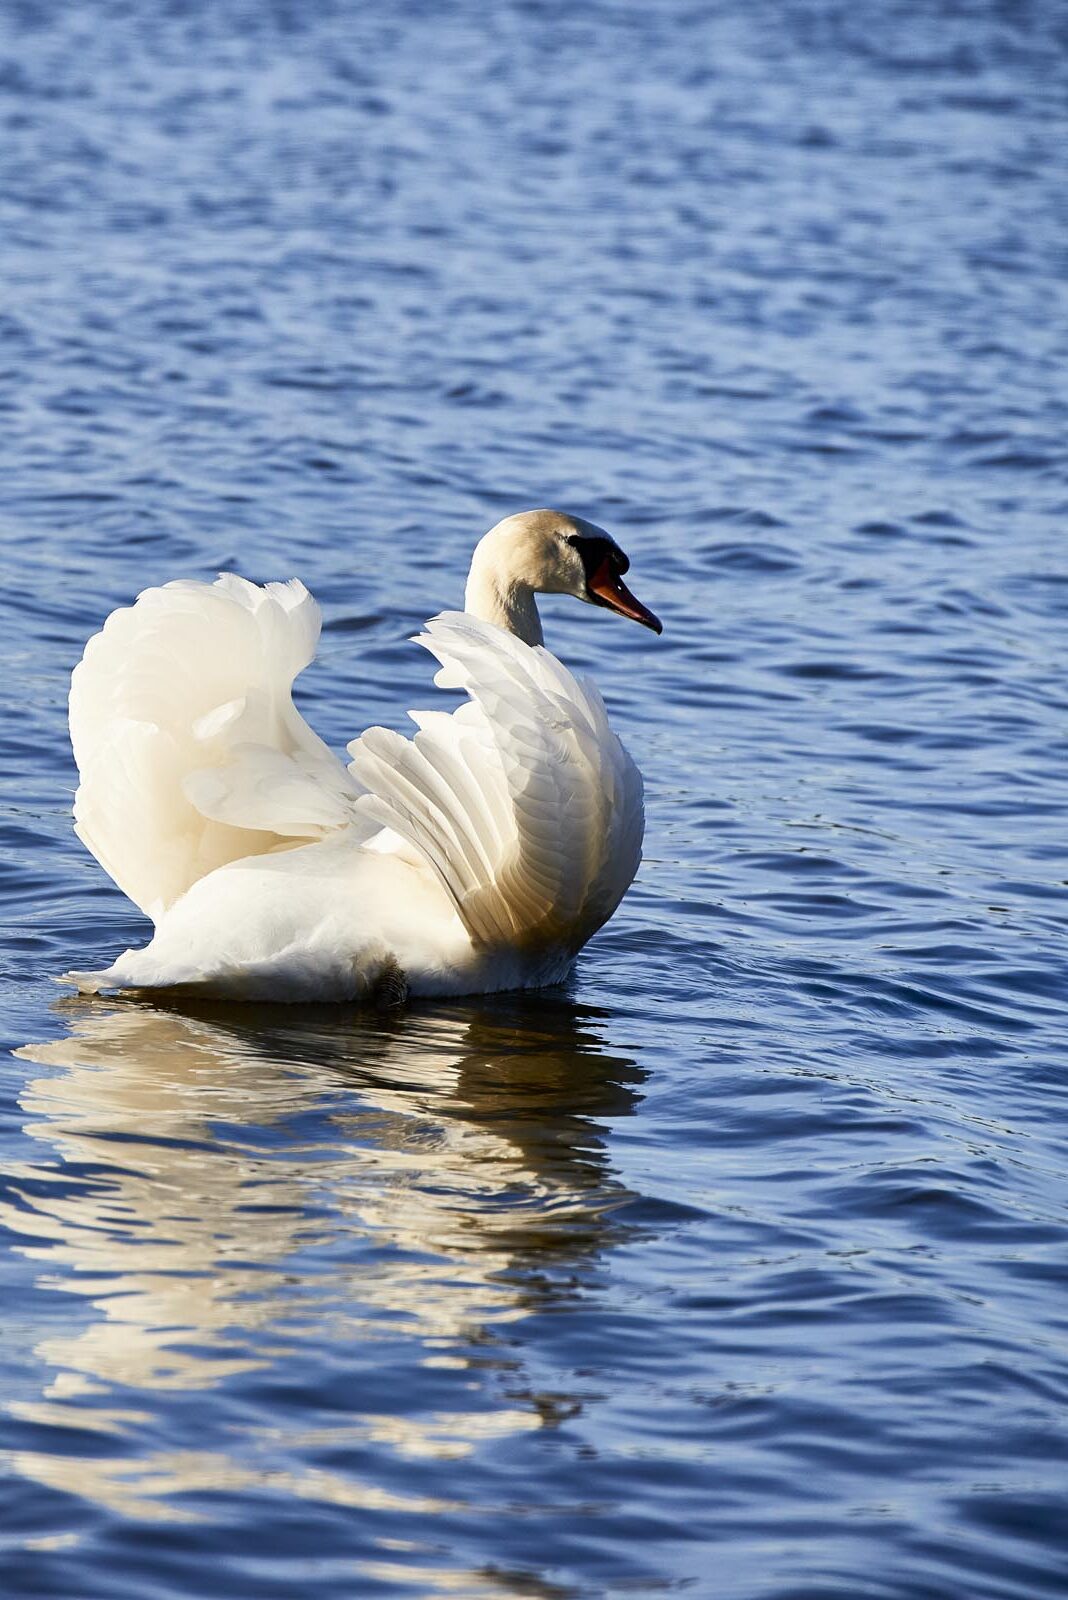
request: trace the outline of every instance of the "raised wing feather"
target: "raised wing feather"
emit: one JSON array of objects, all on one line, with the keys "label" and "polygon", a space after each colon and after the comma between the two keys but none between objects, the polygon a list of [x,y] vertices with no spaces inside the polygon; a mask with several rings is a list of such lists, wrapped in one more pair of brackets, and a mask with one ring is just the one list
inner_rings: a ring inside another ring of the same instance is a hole
[{"label": "raised wing feather", "polygon": [[156,918],[198,879],[222,864],[302,839],[315,838],[353,821],[357,788],[343,766],[297,712],[290,697],[294,678],[314,657],[321,617],[314,599],[299,581],[260,587],[229,574],[211,585],[183,580],[144,592],[132,607],[115,611],[87,647],[70,685],[70,732],[81,779],[74,806],[76,832],[117,883],[141,909]]},{"label": "raised wing feather", "polygon": [[442,663],[435,680],[442,687],[466,690],[471,700],[454,714],[412,713],[420,729],[412,740],[376,727],[351,744],[351,771],[368,792],[358,803],[361,813],[413,843],[435,871],[474,941],[482,945],[562,944],[576,949],[609,917],[632,880],[640,860],[643,814],[640,774],[611,729],[597,689],[576,679],[555,657],[465,613],[447,613],[432,620],[419,639]]}]

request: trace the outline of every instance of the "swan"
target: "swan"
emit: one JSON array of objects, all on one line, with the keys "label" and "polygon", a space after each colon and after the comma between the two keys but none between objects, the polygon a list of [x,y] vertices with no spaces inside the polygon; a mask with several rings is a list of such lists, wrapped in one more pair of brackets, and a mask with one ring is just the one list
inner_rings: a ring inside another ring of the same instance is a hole
[{"label": "swan", "polygon": [[467,579],[464,611],[440,613],[416,638],[439,662],[435,683],[469,696],[456,711],[413,712],[414,738],[374,726],[349,744],[347,767],[312,730],[291,701],[293,680],[314,657],[321,624],[319,607],[299,579],[258,585],[229,573],[210,583],[182,579],[149,590],[109,616],[72,675],[68,721],[80,781],[74,801],[75,832],[106,872],[156,926],[148,945],[126,951],[104,970],[63,976],[83,992],[173,989],[247,1001],[402,1001],[407,995],[450,996],[550,985],[563,979],[581,947],[614,912],[639,866],[644,825],[641,776],[611,728],[597,688],[575,676],[545,648],[535,595],[559,592],[614,611],[660,633],[662,624],[625,586],[629,560],[609,533],[581,518],[539,509],[505,518],[479,540]]}]

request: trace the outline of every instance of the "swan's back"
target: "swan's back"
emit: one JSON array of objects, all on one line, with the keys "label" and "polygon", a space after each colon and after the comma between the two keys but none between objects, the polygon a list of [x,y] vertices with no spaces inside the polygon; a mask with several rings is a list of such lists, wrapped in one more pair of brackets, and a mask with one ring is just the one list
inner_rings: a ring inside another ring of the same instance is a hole
[{"label": "swan's back", "polygon": [[133,606],[115,611],[88,645],[72,679],[69,708],[71,740],[81,779],[74,806],[76,833],[128,897],[156,921],[196,881],[228,862],[320,835],[350,819],[354,790],[342,766],[292,707],[292,680],[313,658],[321,625],[318,605],[300,582],[259,586],[229,574],[212,584],[180,581],[143,592]]}]

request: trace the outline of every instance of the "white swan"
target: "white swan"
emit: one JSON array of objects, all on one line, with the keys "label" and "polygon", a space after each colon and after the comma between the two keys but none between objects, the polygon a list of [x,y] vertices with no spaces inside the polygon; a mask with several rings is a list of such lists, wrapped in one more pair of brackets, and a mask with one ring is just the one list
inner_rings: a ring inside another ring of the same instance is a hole
[{"label": "white swan", "polygon": [[462,613],[443,613],[418,638],[442,663],[434,681],[471,697],[456,712],[411,713],[420,731],[411,739],[374,727],[350,744],[347,769],[314,733],[292,704],[292,681],[313,657],[321,624],[318,606],[299,580],[259,587],[236,576],[168,583],[114,613],[88,645],[71,681],[70,732],[81,781],[74,807],[76,833],[116,883],[156,924],[148,946],[124,952],[106,971],[65,975],[82,990],[179,988],[237,998],[293,1001],[464,994],[549,984],[562,979],[580,948],[615,910],[639,865],[643,826],[641,775],[609,726],[601,697],[544,649],[535,593],[567,593],[661,630],[659,622],[625,587],[626,557],[608,534],[584,520],[544,509],[506,518],[475,549]]}]

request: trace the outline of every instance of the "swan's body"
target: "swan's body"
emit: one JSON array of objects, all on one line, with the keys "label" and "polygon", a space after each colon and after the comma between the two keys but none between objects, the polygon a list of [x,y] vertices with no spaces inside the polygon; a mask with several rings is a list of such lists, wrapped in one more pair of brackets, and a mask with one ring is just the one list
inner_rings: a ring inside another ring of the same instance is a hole
[{"label": "swan's body", "polygon": [[83,990],[182,987],[241,999],[350,1000],[377,994],[463,994],[554,983],[564,976],[578,950],[615,909],[638,868],[643,828],[641,776],[610,727],[597,689],[576,679],[542,645],[534,591],[570,592],[660,628],[620,580],[627,560],[601,530],[553,512],[507,518],[475,550],[464,611],[435,617],[419,640],[441,661],[436,681],[471,697],[456,712],[411,713],[420,730],[412,740],[375,727],[350,744],[347,769],[316,736],[291,703],[292,680],[313,657],[320,626],[319,608],[300,582],[259,586],[227,574],[213,584],[178,582],[144,592],[132,607],[116,611],[89,644],[72,680],[69,726],[81,780],[75,803],[75,831],[117,884],[156,924],[147,947],[126,952],[104,972],[69,975]]}]

